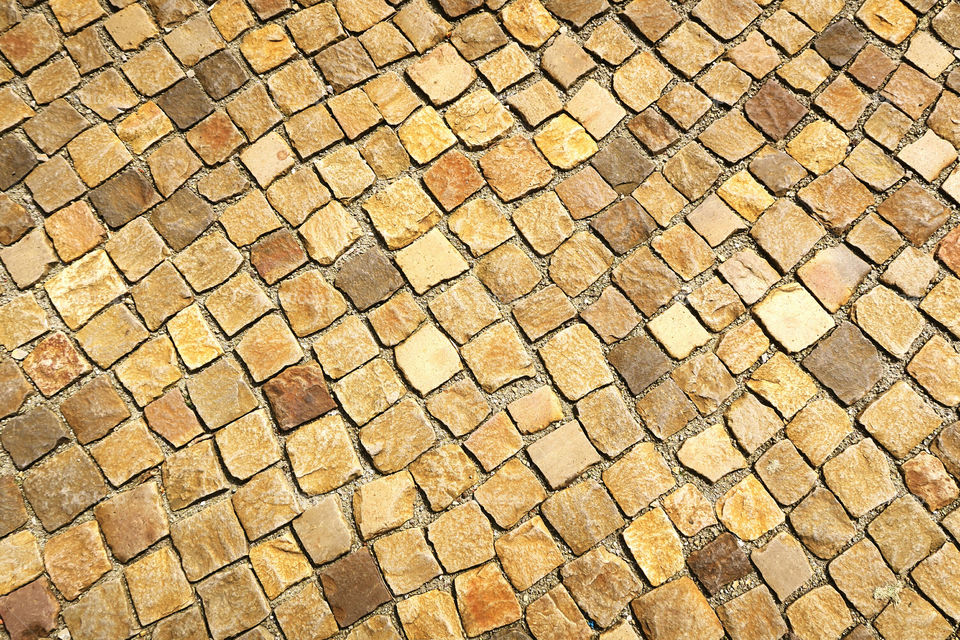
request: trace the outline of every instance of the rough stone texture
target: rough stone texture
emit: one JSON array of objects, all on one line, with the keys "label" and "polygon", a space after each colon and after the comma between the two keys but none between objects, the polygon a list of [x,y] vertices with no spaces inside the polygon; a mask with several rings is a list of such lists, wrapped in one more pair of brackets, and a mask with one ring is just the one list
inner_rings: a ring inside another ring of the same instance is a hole
[{"label": "rough stone texture", "polygon": [[959,533],[960,428],[954,421],[960,380],[960,236],[951,205],[960,202],[960,172],[951,169],[960,135],[960,76],[951,63],[960,41],[960,8],[949,0],[700,0],[375,0],[115,1],[0,0],[0,263],[7,285],[0,309],[0,559],[1,615],[12,638],[197,640],[201,637],[380,640],[490,637],[496,640],[729,638],[736,640],[851,638],[946,638],[958,619],[956,551],[944,538]]}]

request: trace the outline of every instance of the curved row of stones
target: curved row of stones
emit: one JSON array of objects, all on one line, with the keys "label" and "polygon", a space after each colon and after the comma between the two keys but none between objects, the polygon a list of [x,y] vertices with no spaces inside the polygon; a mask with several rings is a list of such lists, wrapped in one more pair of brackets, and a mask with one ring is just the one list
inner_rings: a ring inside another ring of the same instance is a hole
[{"label": "curved row of stones", "polygon": [[76,640],[319,639],[706,640],[946,639],[960,622],[959,477],[960,473],[960,231],[952,201],[960,197],[959,3],[951,0],[261,0],[0,0],[0,445],[0,638]]}]

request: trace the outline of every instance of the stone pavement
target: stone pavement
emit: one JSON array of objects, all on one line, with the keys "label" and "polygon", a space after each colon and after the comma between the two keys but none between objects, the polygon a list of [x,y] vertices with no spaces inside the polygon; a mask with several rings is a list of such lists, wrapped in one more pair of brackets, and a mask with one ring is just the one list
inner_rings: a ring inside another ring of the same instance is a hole
[{"label": "stone pavement", "polygon": [[960,199],[960,2],[949,0],[283,0],[0,0],[0,614],[3,638],[65,640],[338,639],[653,640],[946,640],[960,623],[960,422],[960,218],[953,204]]}]

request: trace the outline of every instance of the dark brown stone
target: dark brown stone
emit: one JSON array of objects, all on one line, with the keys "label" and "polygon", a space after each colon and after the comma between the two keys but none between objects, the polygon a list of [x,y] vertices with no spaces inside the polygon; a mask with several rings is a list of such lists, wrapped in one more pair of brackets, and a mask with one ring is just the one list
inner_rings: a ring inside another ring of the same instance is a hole
[{"label": "dark brown stone", "polygon": [[356,38],[351,37],[327,48],[318,53],[314,59],[326,80],[333,88],[336,93],[340,93],[376,74],[376,68],[366,51]]},{"label": "dark brown stone", "polygon": [[627,128],[648,150],[655,154],[660,153],[679,140],[679,133],[660,113],[653,108],[649,108],[627,122]]},{"label": "dark brown stone", "polygon": [[882,364],[877,348],[856,326],[849,322],[844,322],[817,346],[803,359],[803,364],[822,384],[831,389],[844,404],[850,405],[866,395],[881,378],[883,374]]},{"label": "dark brown stone", "polygon": [[149,404],[144,409],[144,413],[148,426],[175,447],[179,448],[201,433],[203,429],[198,420],[195,413],[188,407],[179,388],[174,388]]},{"label": "dark brown stone", "polygon": [[162,200],[149,178],[136,168],[129,168],[90,192],[90,200],[94,207],[106,223],[113,228],[119,227],[125,224]]},{"label": "dark brown stone", "polygon": [[876,634],[866,626],[859,625],[851,631],[848,635],[844,636],[844,640],[876,640],[877,638]]},{"label": "dark brown stone", "polygon": [[5,194],[0,194],[0,244],[9,245],[17,241],[35,225],[26,208],[11,199]]},{"label": "dark brown stone", "polygon": [[192,126],[214,111],[214,105],[196,78],[184,78],[158,96],[155,102],[180,129],[186,129]]},{"label": "dark brown stone", "polygon": [[655,167],[654,163],[640,151],[638,147],[627,138],[619,137],[610,142],[598,153],[591,159],[591,164],[609,185],[620,194],[628,194],[635,190],[646,177],[650,175]]},{"label": "dark brown stone", "polygon": [[689,554],[687,562],[691,570],[705,587],[711,595],[715,595],[721,588],[737,580],[744,578],[752,572],[752,567],[747,556],[740,547],[735,536],[726,531],[700,549]]},{"label": "dark brown stone", "polygon": [[657,228],[655,221],[651,218],[639,203],[633,197],[627,197],[593,217],[590,223],[591,227],[601,235],[606,242],[616,253],[621,254],[646,241]]},{"label": "dark brown stone", "polygon": [[0,418],[10,415],[19,410],[25,400],[35,392],[20,369],[13,360],[5,358],[0,361]]},{"label": "dark brown stone", "polygon": [[94,512],[107,543],[116,558],[121,562],[126,562],[169,533],[168,522],[163,508],[157,483],[151,481],[133,489],[119,494],[96,506]]},{"label": "dark brown stone", "polygon": [[404,284],[402,276],[389,259],[379,248],[374,247],[365,251],[345,258],[335,280],[335,286],[345,292],[356,306],[362,311],[387,298]]},{"label": "dark brown stone", "polygon": [[788,154],[782,151],[777,150],[755,158],[749,164],[749,171],[777,196],[783,196],[807,175],[807,170]]},{"label": "dark brown stone", "polygon": [[267,284],[271,285],[303,265],[307,259],[307,255],[293,233],[287,229],[283,229],[260,240],[251,247],[250,254],[250,261]]},{"label": "dark brown stone", "polygon": [[18,182],[32,170],[38,163],[37,157],[27,144],[13,134],[0,138],[0,190],[8,189]]},{"label": "dark brown stone", "polygon": [[211,206],[188,188],[182,188],[172,195],[152,212],[150,218],[153,225],[170,246],[176,251],[180,251],[191,243],[204,232],[217,217]]},{"label": "dark brown stone", "polygon": [[643,335],[639,335],[616,345],[607,355],[609,361],[625,380],[631,392],[636,395],[642,393],[646,388],[671,369],[671,362],[660,350],[653,341]]},{"label": "dark brown stone", "polygon": [[338,624],[342,627],[348,626],[392,599],[381,574],[369,550],[364,546],[323,569],[320,573],[323,590]]},{"label": "dark brown stone", "polygon": [[108,376],[102,375],[82,387],[79,391],[62,402],[59,409],[81,444],[86,444],[100,438],[112,428],[130,416],[129,410],[118,393],[112,385]]},{"label": "dark brown stone", "polygon": [[321,367],[314,362],[290,367],[264,384],[263,390],[273,410],[278,426],[282,429],[287,430],[314,419],[333,409],[336,405],[327,388]]},{"label": "dark brown stone", "polygon": [[938,201],[914,179],[905,184],[877,207],[877,213],[893,225],[915,246],[921,246],[949,218],[950,210]]},{"label": "dark brown stone", "polygon": [[220,100],[242,86],[250,76],[244,67],[232,52],[224,50],[207,58],[194,67],[196,77],[208,95],[215,100]]},{"label": "dark brown stone", "polygon": [[27,522],[29,517],[21,494],[13,474],[0,475],[0,538],[14,531]]},{"label": "dark brown stone", "polygon": [[107,494],[107,488],[93,460],[78,446],[72,446],[26,472],[23,482],[24,493],[47,532],[52,531],[69,522]]},{"label": "dark brown stone", "polygon": [[757,93],[745,103],[744,108],[747,117],[765,133],[775,140],[782,140],[807,113],[808,109],[799,102],[793,93],[774,80],[768,80]]},{"label": "dark brown stone", "polygon": [[56,628],[60,607],[46,577],[42,577],[0,598],[0,615],[11,640],[35,640],[45,637]]},{"label": "dark brown stone", "polygon": [[846,18],[842,18],[823,31],[814,43],[814,47],[819,54],[834,66],[840,67],[844,65],[860,51],[867,42],[855,24]]},{"label": "dark brown stone", "polygon": [[69,439],[69,433],[55,413],[44,407],[37,407],[22,415],[9,419],[0,433],[0,440],[16,465],[22,469],[30,465]]}]

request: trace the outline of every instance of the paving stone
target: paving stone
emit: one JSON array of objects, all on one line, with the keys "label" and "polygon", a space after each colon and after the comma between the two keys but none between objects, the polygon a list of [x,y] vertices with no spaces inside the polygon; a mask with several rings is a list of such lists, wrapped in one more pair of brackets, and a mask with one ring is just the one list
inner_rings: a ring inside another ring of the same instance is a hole
[{"label": "paving stone", "polygon": [[[197,585],[197,592],[204,606],[205,617],[212,636],[217,640],[221,640],[255,626],[269,614],[270,609],[267,601],[252,571],[244,565],[238,564],[210,576]],[[239,614],[233,607],[239,607]]]},{"label": "paving stone", "polygon": [[609,627],[631,599],[640,593],[640,582],[626,561],[610,552],[604,546],[599,546],[586,554],[568,563],[561,571],[564,586],[570,591],[572,596],[591,619],[603,627]]},{"label": "paving stone", "polygon": [[162,538],[169,534],[168,521],[161,502],[160,493],[157,483],[149,482],[115,496],[97,505],[94,510],[94,514],[113,555],[122,562],[126,562],[140,553]]},{"label": "paving stone", "polygon": [[0,599],[0,615],[4,616],[6,628],[12,640],[18,640],[39,637],[56,629],[60,607],[45,577],[30,583],[12,592]]},{"label": "paving stone", "polygon": [[830,575],[844,594],[861,613],[868,617],[873,617],[881,611],[889,597],[884,595],[877,597],[878,593],[883,594],[884,589],[888,589],[897,580],[886,564],[877,548],[871,541],[864,539],[853,546],[828,564]]},{"label": "paving stone", "polygon": [[912,449],[941,425],[942,421],[930,405],[905,382],[900,380],[869,405],[860,415],[858,421],[893,455],[900,460]]},{"label": "paving stone", "polygon": [[663,507],[677,529],[685,536],[692,536],[707,527],[718,524],[712,506],[698,489],[692,484],[688,483],[663,498]]},{"label": "paving stone", "polygon": [[9,418],[4,429],[0,434],[0,442],[18,468],[25,468],[68,440],[68,432],[55,413],[44,407],[37,407],[17,416]]},{"label": "paving stone", "polygon": [[818,390],[814,380],[782,353],[777,352],[757,369],[747,381],[747,386],[769,402],[785,418],[789,418],[796,414]]},{"label": "paving stone", "polygon": [[589,479],[562,490],[549,497],[541,509],[546,518],[558,532],[575,554],[580,555],[618,528],[623,525],[623,521],[609,496],[595,480]]},{"label": "paving stone", "polygon": [[463,632],[453,597],[445,591],[433,589],[397,602],[397,614],[406,635],[410,640],[426,640],[437,637],[464,638]]},{"label": "paving stone", "polygon": [[715,594],[724,586],[745,577],[751,573],[752,569],[746,554],[741,550],[735,537],[728,533],[722,533],[712,541],[697,551],[691,553],[688,558],[688,563],[694,573],[700,580],[711,594]]},{"label": "paving stone", "polygon": [[496,552],[511,582],[517,589],[524,591],[554,569],[563,564],[563,558],[540,516],[535,516],[514,529],[500,536],[495,542]]},{"label": "paving stone", "polygon": [[49,457],[42,463],[30,469],[24,479],[23,484],[24,495],[32,507],[46,530],[53,531],[70,522],[78,515],[105,496],[107,489],[92,459],[78,446],[71,446],[61,452]]},{"label": "paving stone", "polygon": [[748,475],[718,499],[716,507],[719,520],[737,536],[745,540],[755,540],[784,521],[784,514],[754,475]]},{"label": "paving stone", "polygon": [[138,625],[134,612],[126,596],[122,580],[118,577],[112,577],[92,588],[77,602],[64,608],[63,617],[72,637],[82,640],[92,640],[97,637],[111,640],[122,640],[131,636],[136,632]]},{"label": "paving stone", "polygon": [[755,321],[749,319],[743,323],[728,330],[719,341],[716,352],[718,356],[733,374],[740,374],[754,364],[770,346],[769,340]]},{"label": "paving stone", "polygon": [[526,616],[527,623],[535,637],[551,638],[556,637],[586,637],[590,632],[590,628],[586,620],[577,608],[575,603],[567,591],[562,585],[558,585],[529,605]]},{"label": "paving stone", "polygon": [[748,638],[769,639],[780,637],[787,633],[787,628],[766,586],[760,585],[726,602],[717,609],[717,615],[729,634],[736,640],[744,640]]},{"label": "paving stone", "polygon": [[325,564],[350,550],[353,535],[334,496],[327,496],[306,509],[293,522],[293,528],[304,549],[315,564]]},{"label": "paving stone", "polygon": [[162,467],[162,477],[167,499],[171,509],[176,510],[182,509],[207,496],[219,492],[228,486],[227,480],[219,465],[212,440],[201,440],[168,457]]},{"label": "paving stone", "polygon": [[790,521],[804,545],[816,556],[826,560],[836,556],[856,533],[856,528],[834,495],[826,489],[817,488],[791,511]]},{"label": "paving stone", "polygon": [[[513,525],[527,512],[545,499],[546,493],[533,471],[514,457],[499,468],[489,479],[476,489],[474,496],[487,513],[502,527],[507,528]],[[477,474],[473,466],[472,480],[477,481]],[[414,469],[415,479],[419,472]]]},{"label": "paving stone", "polygon": [[682,577],[657,588],[635,600],[632,604],[633,610],[646,634],[654,640],[678,640],[686,636],[692,636],[711,640],[721,638],[724,634],[721,623],[694,582],[689,577]]},{"label": "paving stone", "polygon": [[188,517],[171,524],[170,529],[172,540],[181,558],[181,563],[188,579],[197,580],[206,576],[247,554],[248,548],[246,538],[229,500],[222,500]]}]

